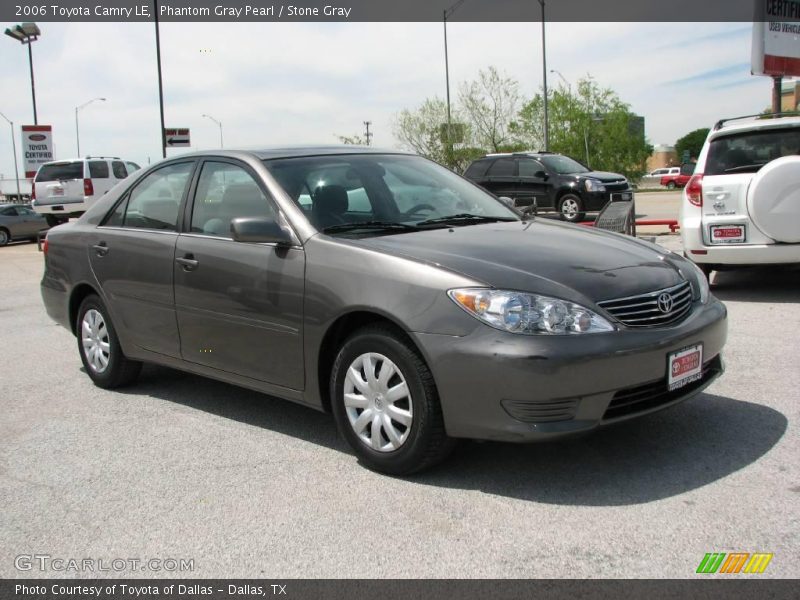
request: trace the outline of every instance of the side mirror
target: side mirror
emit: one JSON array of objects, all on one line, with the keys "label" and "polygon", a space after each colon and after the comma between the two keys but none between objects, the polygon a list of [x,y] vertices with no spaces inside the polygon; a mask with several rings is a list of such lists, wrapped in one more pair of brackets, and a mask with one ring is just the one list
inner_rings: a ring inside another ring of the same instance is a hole
[{"label": "side mirror", "polygon": [[499,197],[499,200],[509,207],[514,208],[515,204],[514,200],[509,197],[504,196],[500,196],[502,197]]},{"label": "side mirror", "polygon": [[542,170],[541,170],[534,172],[534,176],[540,179],[541,179],[545,180],[549,178],[546,172]]},{"label": "side mirror", "polygon": [[238,242],[255,243],[272,243],[282,245],[288,245],[292,243],[292,237],[289,232],[285,229],[272,218],[260,217],[242,217],[231,220],[231,231],[233,240]]}]

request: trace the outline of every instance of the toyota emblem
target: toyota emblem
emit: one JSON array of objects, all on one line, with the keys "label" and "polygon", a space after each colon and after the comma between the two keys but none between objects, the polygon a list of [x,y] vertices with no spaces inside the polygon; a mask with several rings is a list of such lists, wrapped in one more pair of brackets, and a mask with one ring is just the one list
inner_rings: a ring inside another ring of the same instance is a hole
[{"label": "toyota emblem", "polygon": [[663,313],[668,313],[672,310],[673,306],[673,300],[672,296],[668,293],[663,293],[658,296],[657,303],[659,310]]}]

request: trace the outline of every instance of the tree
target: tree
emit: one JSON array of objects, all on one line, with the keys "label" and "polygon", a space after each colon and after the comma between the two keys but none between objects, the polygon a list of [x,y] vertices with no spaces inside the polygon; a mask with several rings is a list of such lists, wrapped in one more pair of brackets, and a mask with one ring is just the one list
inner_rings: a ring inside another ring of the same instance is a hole
[{"label": "tree", "polygon": [[[653,149],[646,141],[642,131],[637,131],[637,117],[612,89],[602,87],[588,75],[579,81],[574,92],[570,86],[562,86],[550,92],[548,98],[550,150],[567,155],[584,162],[593,169],[619,172],[631,179],[638,179],[646,170],[645,164]],[[543,131],[543,97],[541,92],[523,106],[511,131],[532,149],[542,149]]]},{"label": "tree", "polygon": [[463,83],[460,88],[459,97],[460,104],[470,126],[474,143],[479,146],[489,148],[494,152],[502,151],[503,147],[515,144],[512,129],[521,101],[518,82],[512,78],[500,73],[493,65],[485,71],[481,70],[477,80]]},{"label": "tree", "polygon": [[690,159],[697,159],[710,130],[707,128],[700,128],[689,133],[677,140],[675,146],[678,157],[683,160],[684,151],[688,151]]},{"label": "tree", "polygon": [[334,134],[339,140],[341,144],[350,145],[368,145],[364,137],[358,134],[351,136],[346,136]]},{"label": "tree", "polygon": [[424,156],[441,163],[447,164],[447,153],[441,134],[441,126],[447,122],[447,114],[446,103],[440,99],[436,97],[427,99],[415,110],[403,109],[395,118],[393,127],[394,135],[406,149],[412,150]]}]

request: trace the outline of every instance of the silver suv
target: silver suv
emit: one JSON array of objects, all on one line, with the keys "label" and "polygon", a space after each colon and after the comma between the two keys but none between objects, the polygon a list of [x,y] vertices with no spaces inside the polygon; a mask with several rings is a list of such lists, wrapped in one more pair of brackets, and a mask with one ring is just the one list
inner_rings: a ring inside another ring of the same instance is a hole
[{"label": "silver suv", "polygon": [[32,207],[38,213],[45,216],[48,225],[54,226],[67,221],[71,217],[77,217],[84,213],[95,201],[132,172],[139,170],[139,165],[130,161],[124,161],[116,157],[88,157],[56,161],[43,164],[39,169],[34,179],[32,198]]}]

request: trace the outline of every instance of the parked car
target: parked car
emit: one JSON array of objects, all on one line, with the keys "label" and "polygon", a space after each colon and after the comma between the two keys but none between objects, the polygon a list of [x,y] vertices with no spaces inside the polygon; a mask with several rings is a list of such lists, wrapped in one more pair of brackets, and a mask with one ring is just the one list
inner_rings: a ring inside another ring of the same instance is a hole
[{"label": "parked car", "polygon": [[671,190],[678,188],[683,188],[689,181],[696,167],[696,163],[686,163],[668,174],[661,177],[660,184],[665,187]]},{"label": "parked car", "polygon": [[586,211],[600,211],[614,196],[620,199],[631,199],[633,192],[626,178],[620,174],[593,171],[577,161],[567,156],[545,152],[527,153],[491,154],[472,162],[465,172],[466,177],[499,197],[507,197],[513,200],[514,206],[525,209],[536,206],[537,210],[556,210],[561,219],[570,222],[578,222],[584,220]]},{"label": "parked car", "polygon": [[658,168],[652,171],[643,177],[654,178],[660,178],[664,176],[671,175],[680,175],[680,167],[665,167],[661,168]]},{"label": "parked car", "polygon": [[779,118],[747,120],[731,119],[720,121],[708,135],[698,160],[696,171],[684,190],[680,216],[682,240],[687,256],[709,275],[712,271],[742,265],[800,263],[800,124],[800,117],[784,117]]},{"label": "parked car", "polygon": [[0,204],[0,246],[4,246],[13,240],[24,239],[37,240],[39,232],[48,228],[48,226],[44,218],[36,213],[29,207],[23,204]]},{"label": "parked car", "polygon": [[49,225],[54,226],[81,215],[100,197],[110,190],[116,184],[140,168],[136,163],[122,160],[116,157],[90,157],[49,162],[42,165],[35,176],[32,191],[32,206],[36,212],[45,216]]},{"label": "parked car", "polygon": [[560,438],[665,408],[696,394],[722,373],[721,351],[726,337],[726,308],[709,294],[705,276],[683,257],[637,239],[539,218],[524,218],[490,194],[447,169],[418,156],[351,146],[190,153],[153,165],[105,195],[78,220],[51,230],[47,238],[41,291],[48,314],[77,336],[78,351],[88,376],[101,388],[114,388],[134,381],[144,360],[250,388],[333,413],[340,432],[367,467],[395,475],[414,472],[444,459],[458,437],[523,442]]}]

